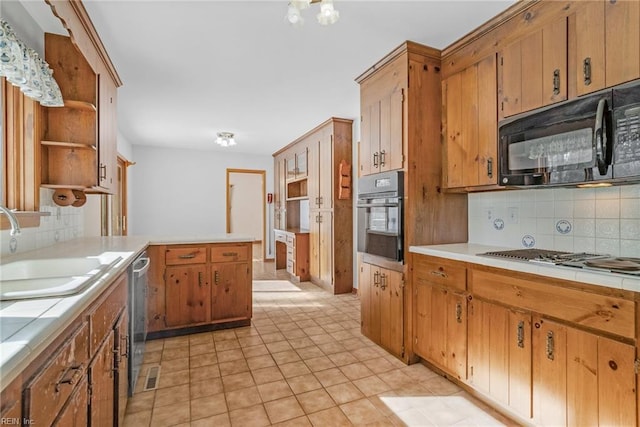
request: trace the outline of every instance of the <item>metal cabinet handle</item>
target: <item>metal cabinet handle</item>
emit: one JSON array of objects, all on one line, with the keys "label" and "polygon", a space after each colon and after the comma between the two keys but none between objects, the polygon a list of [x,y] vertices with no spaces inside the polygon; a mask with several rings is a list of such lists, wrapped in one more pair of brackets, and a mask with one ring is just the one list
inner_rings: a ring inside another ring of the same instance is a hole
[{"label": "metal cabinet handle", "polygon": [[432,270],[430,273],[431,275],[435,275],[443,278],[447,278],[448,276],[447,274],[441,271]]},{"label": "metal cabinet handle", "polygon": [[322,223],[323,222],[322,220],[323,218],[321,214],[319,214],[318,217],[318,223]]},{"label": "metal cabinet handle", "polygon": [[192,254],[180,255],[177,257],[180,259],[192,259],[196,257],[196,253],[190,253]]},{"label": "metal cabinet handle", "polygon": [[457,323],[462,323],[462,306],[461,302],[457,302],[455,311],[456,319]]},{"label": "metal cabinet handle", "polygon": [[494,177],[493,176],[493,158],[491,157],[490,156],[487,160],[487,176],[490,178]]},{"label": "metal cabinet handle", "polygon": [[555,69],[553,73],[553,94],[555,95],[559,95],[560,93],[560,71],[559,69]]},{"label": "metal cabinet handle", "polygon": [[124,353],[122,353],[122,357],[128,358],[129,357],[129,353],[130,339],[129,334],[126,334],[122,337],[125,344],[124,347]]},{"label": "metal cabinet handle", "polygon": [[214,273],[214,281],[216,285],[218,285],[220,281],[220,273],[217,269]]},{"label": "metal cabinet handle", "polygon": [[591,78],[592,69],[591,68],[591,59],[592,58],[588,57],[584,59],[583,64],[583,71],[584,83],[586,86],[590,85],[592,81]]},{"label": "metal cabinet handle", "polygon": [[101,181],[104,180],[106,180],[107,176],[106,168],[107,168],[106,164],[100,164],[99,168],[100,170],[100,177],[99,177]]},{"label": "metal cabinet handle", "polygon": [[383,150],[380,153],[380,167],[385,166],[386,160],[386,152],[387,151]]},{"label": "metal cabinet handle", "polygon": [[383,274],[380,274],[380,288],[383,290],[385,290],[387,286],[386,281],[387,276],[385,273],[381,273]]},{"label": "metal cabinet handle", "polygon": [[319,201],[318,205],[322,205],[323,203],[323,197],[321,196],[317,199],[319,199]]},{"label": "metal cabinet handle", "polygon": [[517,346],[520,348],[524,348],[524,320],[523,322],[522,320],[518,322],[517,331]]},{"label": "metal cabinet handle", "polygon": [[226,257],[236,257],[238,256],[238,252],[223,252],[223,254],[222,255]]},{"label": "metal cabinet handle", "polygon": [[376,286],[376,288],[379,284],[379,279],[380,273],[379,271],[375,271],[374,274],[374,286]]},{"label": "metal cabinet handle", "polygon": [[83,365],[73,366],[66,370],[60,379],[56,382],[55,387],[55,391],[56,393],[60,392],[60,389],[63,383],[64,384],[74,385],[81,380],[84,371],[83,369]]},{"label": "metal cabinet handle", "polygon": [[378,166],[379,168],[379,161],[378,163],[379,153],[377,152],[376,151],[373,155],[373,166],[377,168]]},{"label": "metal cabinet handle", "polygon": [[198,272],[198,286],[201,287],[202,287],[202,272]]},{"label": "metal cabinet handle", "polygon": [[546,355],[549,360],[554,360],[554,335],[553,331],[549,331],[547,332],[546,345]]}]

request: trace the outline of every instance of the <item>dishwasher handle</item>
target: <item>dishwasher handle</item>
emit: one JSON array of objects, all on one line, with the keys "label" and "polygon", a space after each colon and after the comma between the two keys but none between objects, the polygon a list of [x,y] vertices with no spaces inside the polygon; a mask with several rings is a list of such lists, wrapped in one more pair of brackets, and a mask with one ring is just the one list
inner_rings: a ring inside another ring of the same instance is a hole
[{"label": "dishwasher handle", "polygon": [[[144,274],[149,269],[150,265],[150,258],[146,257],[141,257],[143,258],[138,258],[134,264],[133,269],[133,274],[136,275],[140,276]],[[141,267],[137,268],[136,267],[141,263],[143,263]]]}]

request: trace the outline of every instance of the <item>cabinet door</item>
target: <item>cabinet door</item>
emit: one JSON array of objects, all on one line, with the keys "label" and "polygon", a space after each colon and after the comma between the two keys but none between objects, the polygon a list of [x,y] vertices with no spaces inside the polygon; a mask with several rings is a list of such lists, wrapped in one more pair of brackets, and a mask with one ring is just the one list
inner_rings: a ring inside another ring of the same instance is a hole
[{"label": "cabinet door", "polygon": [[333,150],[333,135],[329,127],[322,132],[321,138],[319,141],[319,155],[318,159],[319,163],[319,172],[317,177],[319,188],[319,202],[318,207],[322,209],[333,209],[333,203],[334,176],[338,172],[334,169]]},{"label": "cabinet door", "polygon": [[322,280],[321,261],[321,239],[322,239],[320,227],[320,220],[322,213],[316,210],[312,210],[310,213],[309,242],[309,271],[311,280],[315,282]]},{"label": "cabinet door", "polygon": [[86,427],[88,425],[88,392],[87,379],[85,375],[65,405],[52,425],[52,426],[71,427]]},{"label": "cabinet door", "polygon": [[549,24],[506,47],[500,54],[501,71],[500,76],[501,88],[501,118],[527,111],[567,99],[567,39],[566,34],[567,22],[565,17]]},{"label": "cabinet door", "polygon": [[606,60],[606,86],[613,86],[640,77],[640,1],[605,1],[606,46],[605,50]]},{"label": "cabinet door", "polygon": [[89,369],[90,397],[90,426],[114,426],[114,410],[115,406],[114,397],[115,386],[114,369],[114,332],[112,329],[107,338],[99,348],[97,353]]},{"label": "cabinet door", "polygon": [[531,408],[532,398],[531,394],[532,372],[532,347],[531,324],[531,314],[510,310],[508,311],[508,379],[509,406],[521,415],[527,418],[531,418]]},{"label": "cabinet door", "polygon": [[296,178],[296,153],[291,153],[286,155],[288,156],[285,158],[286,174],[286,178],[287,180]]},{"label": "cabinet door", "polygon": [[431,359],[430,352],[431,331],[433,331],[431,311],[433,290],[433,286],[428,283],[424,278],[414,276],[415,296],[415,322],[414,327],[415,331],[414,344],[414,352],[421,357],[425,359]]},{"label": "cabinet door", "polygon": [[[571,426],[577,426],[598,425],[598,336],[567,327],[567,424]],[[609,423],[606,425],[618,425]]]},{"label": "cabinet door", "polygon": [[458,379],[465,380],[467,376],[467,304],[466,297],[464,294],[449,292],[447,295],[447,307],[448,315],[446,329],[446,366],[450,372],[454,374]]},{"label": "cabinet door", "polygon": [[636,404],[637,396],[635,367],[634,365],[636,354],[634,346],[598,336],[598,391],[599,425],[634,425],[636,421]]},{"label": "cabinet door", "polygon": [[605,88],[605,22],[603,18],[605,13],[605,0],[582,2],[575,14],[575,49],[576,93],[579,96]]},{"label": "cabinet door", "polygon": [[394,354],[402,358],[404,345],[404,334],[403,321],[404,317],[403,302],[404,298],[402,280],[402,273],[380,268],[380,283],[379,287],[380,291],[380,323],[381,327],[380,344]]},{"label": "cabinet door", "polygon": [[428,343],[427,358],[441,367],[446,367],[446,352],[447,326],[448,302],[447,298],[448,292],[446,289],[435,286],[431,286],[431,303],[430,310],[431,322],[430,337]]},{"label": "cabinet door", "polygon": [[373,110],[372,105],[361,105],[361,139],[359,143],[359,176],[372,174],[373,154],[376,150],[372,148],[373,146],[371,141],[373,137],[372,133],[377,133],[377,130],[372,130],[372,114]]},{"label": "cabinet door", "polygon": [[443,82],[444,112],[446,131],[446,185],[451,188],[497,184],[497,176],[493,171],[497,150],[497,103],[496,64],[495,55],[491,56],[448,78]]},{"label": "cabinet door", "polygon": [[310,209],[316,209],[320,207],[320,181],[319,179],[323,165],[320,159],[320,141],[319,141],[312,137],[313,139],[309,145],[308,150],[308,177],[307,184]]},{"label": "cabinet door", "polygon": [[302,178],[307,176],[308,168],[308,157],[307,148],[305,147],[299,151],[295,154],[296,162],[296,178]]},{"label": "cabinet door", "polygon": [[485,393],[490,394],[491,354],[491,329],[490,304],[473,298],[468,305],[468,356],[469,380],[473,387]]},{"label": "cabinet door", "polygon": [[129,322],[128,311],[129,310],[125,309],[119,319],[114,329],[115,333],[114,340],[115,348],[114,348],[116,360],[115,368],[116,370],[116,387],[115,389],[117,397],[116,402],[117,407],[116,412],[118,419],[118,425],[123,425],[128,396],[128,381],[129,351],[128,346],[129,342],[128,329]]},{"label": "cabinet door", "polygon": [[403,111],[404,93],[402,88],[398,88],[380,100],[379,115],[380,113],[379,128],[379,149],[378,162],[380,171],[387,171],[403,168]]},{"label": "cabinet door", "polygon": [[533,321],[533,373],[532,378],[533,384],[533,417],[536,425],[562,426],[567,424],[566,409],[567,397],[567,355],[566,350],[567,328],[562,325],[536,316]]},{"label": "cabinet door", "polygon": [[330,211],[321,211],[319,214],[319,248],[318,252],[319,256],[319,275],[322,282],[329,285],[333,285],[333,213]]},{"label": "cabinet door", "polygon": [[371,265],[360,261],[359,264],[358,291],[358,295],[360,300],[361,310],[361,331],[363,335],[370,338],[371,336],[371,325],[372,321],[371,316],[371,304],[373,283],[371,280],[372,276],[371,269]]},{"label": "cabinet door", "polygon": [[245,319],[249,317],[252,298],[250,270],[247,263],[229,263],[227,264],[216,264],[212,265],[213,286],[211,302],[211,317],[213,321],[228,319]]},{"label": "cabinet door", "polygon": [[165,290],[166,294],[166,325],[170,327],[187,325],[208,322],[211,318],[211,286],[205,265],[195,265],[193,266],[167,267],[165,272],[166,280]]},{"label": "cabinet door", "polygon": [[117,94],[117,87],[105,69],[102,69],[98,77],[98,138],[98,185],[109,193],[115,193],[117,182],[117,114],[116,110]]},{"label": "cabinet door", "polygon": [[381,322],[380,320],[382,315],[381,310],[381,290],[380,286],[381,280],[381,272],[379,267],[372,265],[370,269],[370,282],[372,285],[370,299],[370,327],[369,331],[370,333],[369,338],[376,343],[380,343],[381,333]]}]

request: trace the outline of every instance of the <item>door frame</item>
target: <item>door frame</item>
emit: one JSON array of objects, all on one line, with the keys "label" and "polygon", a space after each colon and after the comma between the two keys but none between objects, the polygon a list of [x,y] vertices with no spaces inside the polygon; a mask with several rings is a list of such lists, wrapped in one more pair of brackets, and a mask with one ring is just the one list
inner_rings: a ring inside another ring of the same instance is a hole
[{"label": "door frame", "polygon": [[267,234],[266,225],[266,170],[244,169],[227,168],[226,171],[226,232],[230,233],[231,226],[230,217],[230,210],[231,206],[230,201],[231,196],[230,189],[230,176],[232,173],[245,174],[256,174],[261,175],[262,187],[262,230],[263,228],[262,237],[262,259],[266,259],[266,232]]}]

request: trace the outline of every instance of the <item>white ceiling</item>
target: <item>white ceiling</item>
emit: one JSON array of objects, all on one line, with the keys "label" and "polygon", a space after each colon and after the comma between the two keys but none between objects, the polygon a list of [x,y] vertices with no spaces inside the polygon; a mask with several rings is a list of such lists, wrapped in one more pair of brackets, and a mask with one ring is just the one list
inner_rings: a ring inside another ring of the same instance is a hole
[{"label": "white ceiling", "polygon": [[511,5],[514,0],[454,1],[359,1],[336,0],[335,5],[340,13],[340,20],[332,26],[320,27],[315,18],[320,6],[316,4],[302,13],[306,21],[302,28],[294,28],[284,21],[288,1],[133,1],[83,0],[124,84],[118,91],[118,122],[121,133],[132,144],[214,150],[223,150],[213,143],[217,131],[229,131],[235,133],[238,146],[224,149],[242,153],[270,154],[332,116],[355,119],[359,114],[359,88],[354,79],[406,39],[438,48],[444,48]]}]

